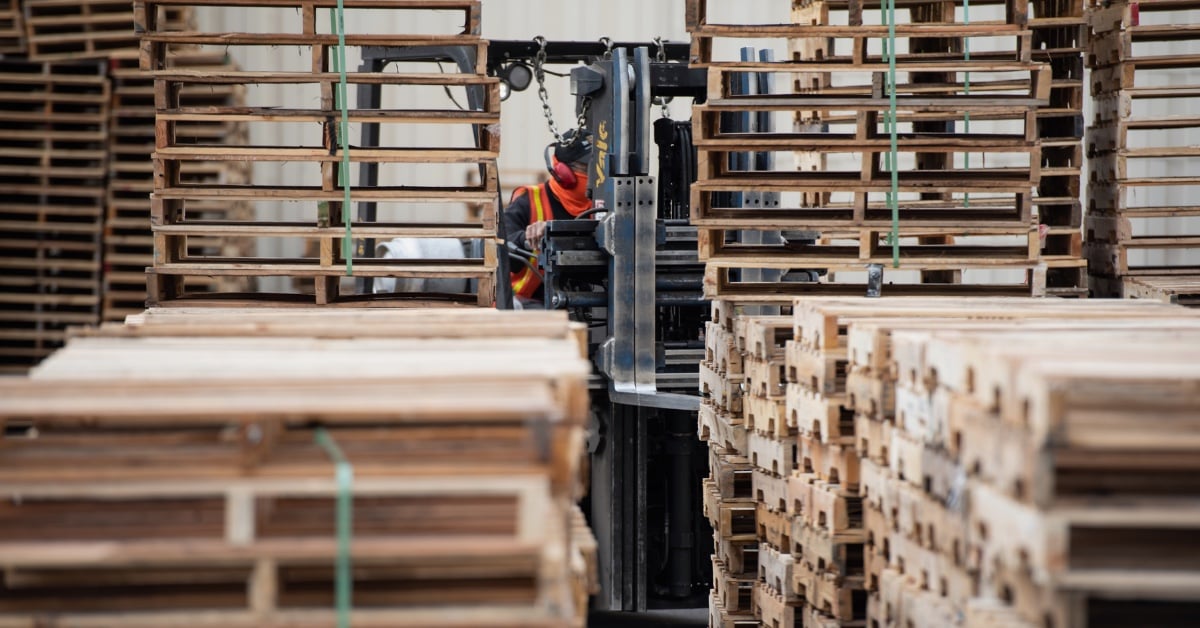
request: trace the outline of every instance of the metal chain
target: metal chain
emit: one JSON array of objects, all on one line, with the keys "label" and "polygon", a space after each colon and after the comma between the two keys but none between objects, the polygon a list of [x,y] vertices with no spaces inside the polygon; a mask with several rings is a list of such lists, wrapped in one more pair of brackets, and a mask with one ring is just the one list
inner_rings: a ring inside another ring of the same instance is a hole
[{"label": "metal chain", "polygon": [[[656,37],[652,40],[656,47],[655,60],[658,63],[664,63],[668,62],[665,45],[662,37]],[[668,105],[672,99],[671,97],[655,97],[652,104],[661,105],[661,114],[663,118],[670,118],[670,110]]]},{"label": "metal chain", "polygon": [[[533,41],[540,46],[534,60],[533,66],[534,76],[538,85],[538,95],[542,105],[544,114],[549,130],[557,143],[561,145],[568,144],[563,135],[558,130],[549,100],[548,92],[545,86],[545,71],[544,67],[547,59],[546,49],[547,41],[543,36],[536,36]],[[586,127],[586,119],[591,103],[591,97],[585,97],[576,121],[577,127],[576,136],[582,135]]]}]

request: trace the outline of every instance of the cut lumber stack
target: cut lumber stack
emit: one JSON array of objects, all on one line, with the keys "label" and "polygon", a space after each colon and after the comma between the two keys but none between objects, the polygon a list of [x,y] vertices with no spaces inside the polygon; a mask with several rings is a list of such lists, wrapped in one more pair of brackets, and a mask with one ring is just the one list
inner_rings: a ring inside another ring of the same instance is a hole
[{"label": "cut lumber stack", "polygon": [[[163,303],[189,297],[185,279],[198,276],[281,277],[302,280],[312,285],[312,295],[298,300],[313,304],[347,303],[353,295],[341,295],[341,276],[473,280],[474,287],[450,297],[486,306],[494,301],[496,164],[499,147],[499,82],[486,76],[486,42],[480,38],[478,0],[348,0],[345,23],[375,26],[392,21],[370,19],[379,12],[407,12],[414,32],[421,16],[447,10],[462,17],[451,33],[346,32],[345,41],[352,53],[374,46],[408,49],[436,46],[458,46],[475,65],[464,70],[426,63],[424,72],[374,71],[345,67],[349,87],[379,86],[385,104],[415,93],[434,92],[446,106],[434,110],[427,101],[407,109],[372,104],[362,97],[336,102],[340,76],[334,62],[339,37],[327,24],[328,11],[338,5],[332,0],[227,0],[145,0],[134,3],[136,27],[142,36],[142,65],[155,79],[158,131],[154,161],[157,175],[152,203],[156,261],[150,276],[150,301]],[[302,71],[273,67],[244,70],[190,70],[170,67],[169,55],[185,46],[207,51],[232,47],[288,46],[299,49],[308,62]],[[342,245],[348,226],[354,240],[403,237],[483,240],[482,256],[463,259],[379,260],[361,250],[345,256]],[[234,146],[180,142],[179,130],[185,123],[239,121],[260,129],[299,128],[290,146],[270,146],[249,142]],[[436,125],[440,135],[463,134],[459,146],[363,146],[360,139],[342,137],[342,104],[347,106],[350,125]],[[295,258],[195,256],[186,250],[191,239],[222,236],[255,243],[282,238],[317,242],[316,254]],[[220,7],[234,24],[240,15],[267,27],[257,32],[173,32],[160,21],[161,9],[199,5]],[[190,210],[196,203],[233,202],[290,204],[305,218],[299,222],[194,220]],[[246,161],[254,165],[251,181],[243,184],[191,184],[186,177],[205,165]],[[184,93],[192,87],[245,86],[249,108],[206,107],[191,103]],[[377,221],[363,223],[353,218],[355,207],[343,207],[343,178],[352,186],[351,201],[377,203]],[[348,159],[358,167],[371,163],[379,165],[379,183],[369,184],[343,171],[343,142],[350,144]],[[272,85],[301,85],[315,94],[311,103],[273,102]],[[269,184],[287,163],[303,170],[306,183],[295,188]],[[421,222],[397,219],[395,210],[420,204],[434,206]],[[488,207],[476,222],[454,222],[453,213],[465,204]],[[474,106],[462,111],[440,93],[445,88],[465,93]],[[462,186],[464,169],[479,172],[480,185]],[[275,302],[297,302],[296,295],[284,295]],[[271,294],[251,295],[254,301],[271,300]]]},{"label": "cut lumber stack", "polygon": [[1192,160],[1200,155],[1200,147],[1184,145],[1200,126],[1200,112],[1195,103],[1198,86],[1183,74],[1200,67],[1196,44],[1200,39],[1200,3],[1184,0],[1161,0],[1142,3],[1119,1],[1092,4],[1090,16],[1091,34],[1088,57],[1095,116],[1088,129],[1089,180],[1086,249],[1095,293],[1107,296],[1122,296],[1133,277],[1200,276],[1200,265],[1195,258],[1200,248],[1200,234],[1194,226],[1200,211],[1195,200],[1200,181],[1192,170]]},{"label": "cut lumber stack", "polygon": [[[147,298],[146,269],[153,266],[153,236],[151,230],[150,195],[154,187],[153,156],[155,142],[155,87],[150,73],[140,70],[137,51],[114,54],[109,64],[113,95],[109,141],[109,164],[104,242],[103,321],[121,321],[128,315],[143,312]],[[188,144],[245,144],[246,127],[242,122],[214,120],[182,123],[176,128],[176,140]],[[186,86],[180,96],[195,106],[231,109],[244,105],[244,88],[234,85]],[[248,162],[199,164],[185,179],[190,184],[246,183],[249,175]],[[237,69],[224,52],[207,53],[184,49],[167,59],[171,67],[182,70],[209,71],[229,71]],[[196,220],[251,221],[250,206],[239,202],[210,202],[189,205],[189,216]],[[194,255],[248,256],[248,251],[231,240],[220,238],[196,238],[188,243]],[[191,290],[245,291],[247,283],[197,276],[188,280]]]},{"label": "cut lumber stack", "polygon": [[[708,67],[708,101],[694,109],[700,178],[692,188],[692,223],[701,228],[701,256],[707,263],[706,287],[712,297],[735,299],[747,294],[862,294],[862,273],[871,265],[883,265],[885,294],[939,293],[1040,295],[1047,289],[1041,237],[1033,200],[1042,161],[1038,116],[1051,102],[1052,66],[1033,60],[1027,3],[1006,1],[1001,20],[968,21],[957,16],[954,3],[901,3],[895,18],[897,143],[895,168],[886,166],[893,154],[887,122],[891,104],[885,81],[890,64],[877,51],[889,41],[888,26],[876,23],[879,3],[794,2],[793,24],[735,24],[710,22],[707,0],[689,0],[688,26],[693,38],[693,65]],[[791,60],[772,63],[731,61],[712,57],[717,42],[730,38],[784,38],[794,41]],[[791,111],[801,122],[795,132],[740,134],[722,128],[724,115]],[[735,171],[727,163],[732,152],[796,152],[799,170]],[[751,71],[793,76],[774,92],[740,96],[732,86]],[[743,270],[811,270],[823,275],[819,284],[801,282],[765,283],[745,280]],[[720,207],[729,192],[780,193],[777,206]],[[781,245],[750,244],[745,232],[774,230],[794,234],[820,232],[815,244],[796,237]],[[962,48],[964,38],[992,43],[993,51],[971,54]],[[894,169],[898,177],[897,220],[888,203]],[[1077,238],[1063,255],[1078,267],[1082,255]],[[1009,270],[996,279],[976,277],[977,270]],[[919,274],[915,285],[899,271]]]},{"label": "cut lumber stack", "polygon": [[[574,504],[582,493],[588,365],[581,353],[581,330],[556,313],[512,313],[471,309],[357,311],[184,308],[167,312],[151,310],[124,326],[108,324],[74,339],[26,378],[0,382],[0,418],[9,434],[1,457],[0,560],[6,579],[0,598],[0,623],[5,625],[242,626],[329,626],[344,611],[355,626],[581,626],[588,592],[594,590],[595,545]],[[349,586],[350,605],[339,608],[334,582]],[[347,557],[351,570],[334,570]]]},{"label": "cut lumber stack", "polygon": [[109,98],[109,85],[102,62],[67,64],[0,59],[0,120],[6,139],[6,148],[0,158],[0,174],[5,192],[0,201],[0,219],[4,233],[0,249],[0,372],[23,372],[62,343],[65,326],[98,323],[101,243]]}]

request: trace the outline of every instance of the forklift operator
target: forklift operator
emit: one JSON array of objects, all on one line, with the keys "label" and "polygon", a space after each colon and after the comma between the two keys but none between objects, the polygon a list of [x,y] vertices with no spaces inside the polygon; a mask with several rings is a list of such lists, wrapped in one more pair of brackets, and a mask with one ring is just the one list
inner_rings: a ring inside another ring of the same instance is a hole
[{"label": "forklift operator", "polygon": [[[589,132],[569,130],[563,134],[563,141],[547,146],[544,155],[550,176],[549,180],[539,185],[521,187],[515,190],[508,206],[504,209],[501,219],[502,231],[509,245],[525,251],[536,253],[548,220],[567,220],[579,216],[592,207],[592,200],[587,196],[588,182],[588,162],[592,149]],[[511,273],[514,298],[526,300],[541,300],[541,277],[529,266],[523,266],[520,271]],[[531,258],[530,264],[535,266],[536,260]]]}]

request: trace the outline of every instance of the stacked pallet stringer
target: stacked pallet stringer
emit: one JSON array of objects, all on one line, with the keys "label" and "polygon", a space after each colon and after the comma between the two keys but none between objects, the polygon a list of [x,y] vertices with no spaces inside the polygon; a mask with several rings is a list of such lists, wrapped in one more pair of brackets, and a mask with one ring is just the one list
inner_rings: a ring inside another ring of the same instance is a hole
[{"label": "stacked pallet stringer", "polygon": [[[478,0],[350,0],[344,3],[347,24],[371,18],[374,11],[400,12],[416,18],[423,12],[448,11],[463,17],[451,33],[344,33],[347,47],[361,50],[377,46],[406,50],[443,46],[458,47],[472,64],[449,71],[430,61],[422,72],[351,68],[345,73],[348,87],[378,86],[384,104],[395,94],[446,89],[465,90],[470,108],[388,108],[354,97],[338,103],[339,77],[334,64],[339,36],[323,26],[324,14],[338,4],[332,1],[270,0],[211,2],[196,0],[147,0],[135,3],[135,22],[142,39],[142,67],[155,77],[158,132],[154,160],[157,174],[152,202],[156,261],[149,275],[151,303],[230,302],[231,298],[278,304],[395,305],[390,295],[347,293],[341,277],[413,279],[397,290],[412,300],[442,299],[486,306],[495,301],[497,161],[499,146],[499,81],[485,75],[487,43],[479,37],[480,6]],[[199,46],[201,50],[269,46],[295,46],[310,60],[309,71],[283,71],[279,69],[192,71],[171,68],[167,60],[180,46]],[[263,146],[250,141],[232,146],[181,143],[178,132],[185,123],[238,120],[252,127],[272,129],[301,123],[310,135],[297,135],[290,146]],[[197,5],[220,6],[234,24],[245,10],[280,16],[263,33],[173,32],[159,21],[161,9]],[[470,135],[470,145],[419,146],[367,145],[343,136],[341,106],[346,105],[349,125],[435,125],[446,138],[462,130]],[[414,259],[379,259],[364,248],[368,241],[397,237],[457,238],[482,244],[477,255]],[[194,256],[187,251],[189,240],[217,236],[263,245],[288,239],[317,244],[294,257]],[[299,293],[220,293],[215,297],[189,292],[186,279],[198,276],[276,278],[307,284]],[[236,109],[192,106],[182,94],[188,87],[243,86],[255,107]],[[252,179],[242,184],[188,184],[188,174],[211,163],[253,163]],[[190,207],[217,202],[244,201],[255,206],[254,221],[195,220]],[[311,104],[269,102],[273,85],[299,85],[321,95]],[[302,221],[271,220],[258,211],[260,204],[281,202],[297,208]],[[378,164],[377,183],[341,171],[346,158],[355,165]],[[299,185],[270,184],[288,163],[306,170]],[[427,280],[462,280],[463,288],[436,295],[424,287]],[[464,205],[485,207],[478,220],[455,221],[453,211]],[[392,209],[432,205],[419,220],[397,218]],[[378,208],[375,221],[354,216],[363,202]],[[462,186],[462,167],[478,171],[480,184]],[[344,186],[351,186],[351,206],[344,206]],[[416,32],[419,19],[402,22]],[[425,174],[397,175],[410,169]]]},{"label": "stacked pallet stringer", "polygon": [[107,324],[77,336],[27,377],[0,381],[0,419],[5,423],[0,556],[6,579],[0,601],[0,625],[233,626],[328,626],[345,619],[355,626],[582,627],[588,594],[595,590],[595,543],[574,502],[582,496],[588,365],[581,351],[583,330],[560,314],[466,309],[359,310],[178,308],[130,317],[128,325]]},{"label": "stacked pallet stringer", "polygon": [[1200,4],[1183,0],[1159,0],[1141,3],[1120,1],[1089,4],[1090,32],[1088,62],[1095,114],[1086,131],[1089,166],[1086,247],[1094,293],[1105,296],[1119,296],[1138,291],[1129,285],[1135,277],[1200,277],[1200,235],[1195,226],[1200,210],[1195,200],[1200,181],[1188,168],[1200,149],[1186,144],[1200,126],[1200,111],[1195,106],[1198,87],[1187,73],[1200,67]]}]

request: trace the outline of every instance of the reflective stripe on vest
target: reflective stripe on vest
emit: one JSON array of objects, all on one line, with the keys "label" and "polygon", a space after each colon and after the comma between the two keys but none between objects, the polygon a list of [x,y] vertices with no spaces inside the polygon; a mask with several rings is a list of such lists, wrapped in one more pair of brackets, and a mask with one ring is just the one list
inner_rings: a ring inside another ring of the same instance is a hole
[{"label": "reflective stripe on vest", "polygon": [[[514,296],[530,298],[541,284],[541,279],[530,267],[525,266],[520,273],[510,273]],[[542,199],[545,193],[543,185],[525,187],[530,197],[530,224],[545,221],[549,219],[547,208],[549,199]],[[530,257],[530,264],[536,264],[536,257]],[[526,242],[527,246],[533,247],[533,243]]]}]

